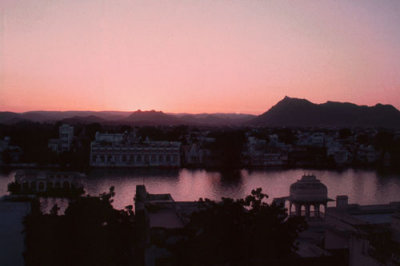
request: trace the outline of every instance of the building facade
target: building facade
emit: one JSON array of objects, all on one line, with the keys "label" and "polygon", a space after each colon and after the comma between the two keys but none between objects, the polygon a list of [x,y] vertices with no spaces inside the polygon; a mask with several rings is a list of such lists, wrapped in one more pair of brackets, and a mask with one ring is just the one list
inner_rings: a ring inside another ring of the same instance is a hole
[{"label": "building facade", "polygon": [[58,153],[70,151],[71,150],[74,134],[74,127],[67,124],[64,124],[59,127],[59,138],[57,139],[50,139],[48,142],[48,148],[53,151]]},{"label": "building facade", "polygon": [[81,180],[84,176],[83,174],[75,172],[57,172],[47,171],[25,170],[18,170],[15,175],[15,182],[21,186],[21,192],[33,192],[31,193],[40,192],[45,192],[52,189],[73,189],[82,187]]},{"label": "building facade", "polygon": [[96,134],[96,138],[91,144],[91,152],[90,165],[94,167],[179,167],[181,164],[180,152],[181,146],[181,142],[159,141],[151,141],[147,139],[143,142],[133,134],[104,134],[97,132]]},{"label": "building facade", "polygon": [[65,124],[63,124],[59,129],[59,133],[60,147],[62,152],[67,151],[68,151],[71,149],[72,141],[73,141],[74,129],[72,126]]}]

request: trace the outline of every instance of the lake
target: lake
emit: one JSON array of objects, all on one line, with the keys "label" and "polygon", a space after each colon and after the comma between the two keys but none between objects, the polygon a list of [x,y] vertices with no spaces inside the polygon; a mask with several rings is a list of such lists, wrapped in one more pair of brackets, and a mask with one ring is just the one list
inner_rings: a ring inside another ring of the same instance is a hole
[{"label": "lake", "polygon": [[[265,193],[269,195],[269,200],[289,195],[289,189],[290,185],[300,179],[303,174],[313,174],[328,187],[328,196],[333,199],[338,195],[349,195],[349,203],[370,204],[382,204],[400,200],[400,174],[383,174],[373,170],[348,169],[343,171],[295,169],[285,170],[242,170],[235,173],[222,173],[215,171],[181,169],[177,170],[154,169],[93,169],[82,181],[86,191],[91,195],[96,195],[108,191],[110,186],[115,186],[114,208],[121,209],[128,205],[133,205],[136,184],[145,184],[149,193],[170,193],[176,201],[188,201],[197,200],[201,197],[216,200],[225,197],[242,198],[249,194],[252,189],[261,187]],[[7,194],[7,184],[13,180],[15,171],[9,172],[0,172],[0,195]],[[52,204],[52,200],[45,200],[45,204]],[[334,202],[328,204],[333,207]]]}]

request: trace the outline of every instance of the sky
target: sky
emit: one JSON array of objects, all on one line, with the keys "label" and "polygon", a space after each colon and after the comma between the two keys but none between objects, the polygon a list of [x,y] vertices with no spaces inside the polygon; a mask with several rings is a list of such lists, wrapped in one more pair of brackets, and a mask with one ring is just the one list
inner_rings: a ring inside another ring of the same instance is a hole
[{"label": "sky", "polygon": [[0,0],[0,111],[59,110],[159,110],[178,113],[224,112],[261,114],[285,96],[304,98],[316,103],[331,101],[352,102],[365,105],[391,104],[400,110],[400,0],[367,0],[359,1],[337,0],[312,1],[258,0],[140,0]]}]

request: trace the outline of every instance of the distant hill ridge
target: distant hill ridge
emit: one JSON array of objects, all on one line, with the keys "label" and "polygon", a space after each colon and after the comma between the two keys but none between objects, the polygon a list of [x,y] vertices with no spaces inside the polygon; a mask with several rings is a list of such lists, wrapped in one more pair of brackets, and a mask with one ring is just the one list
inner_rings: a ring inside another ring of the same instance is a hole
[{"label": "distant hill ridge", "polygon": [[391,105],[376,104],[375,106],[356,105],[352,103],[328,101],[322,104],[315,104],[305,99],[293,98],[286,96],[280,101],[266,112],[258,116],[246,114],[225,113],[179,114],[172,114],[154,110],[148,111],[144,111],[138,110],[133,112],[113,111],[36,111],[22,113],[4,112],[0,112],[0,124],[12,124],[25,121],[42,122],[53,122],[60,121],[73,124],[84,123],[122,124],[137,125],[162,125],[166,126],[177,125],[210,126],[223,126],[290,127],[377,127],[400,128],[400,111]]},{"label": "distant hill ridge", "polygon": [[133,112],[103,111],[95,112],[97,111],[33,111],[21,113],[5,112],[0,112],[0,124],[14,124],[20,122],[55,122],[60,121],[65,123],[76,124],[100,123],[107,124],[131,124],[140,126],[161,125],[165,126],[178,125],[209,126],[238,126],[256,117],[255,115],[227,113],[225,114],[220,113],[216,114],[171,114],[153,110],[149,111],[144,111],[138,110]]},{"label": "distant hill ridge", "polygon": [[280,101],[266,112],[249,122],[249,124],[253,126],[288,127],[390,127],[388,128],[400,127],[400,111],[391,105],[387,105],[377,104],[371,107],[362,105],[358,105],[351,103],[334,102],[330,101],[322,104],[316,104],[304,99],[286,97]]}]

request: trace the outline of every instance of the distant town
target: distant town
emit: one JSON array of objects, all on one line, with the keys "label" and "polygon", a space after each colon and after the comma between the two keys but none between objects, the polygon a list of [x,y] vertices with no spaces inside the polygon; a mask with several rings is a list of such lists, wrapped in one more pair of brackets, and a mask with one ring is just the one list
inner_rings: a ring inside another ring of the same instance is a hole
[{"label": "distant town", "polygon": [[82,169],[93,167],[161,167],[228,168],[299,167],[322,167],[326,168],[357,167],[372,167],[395,168],[400,157],[400,131],[388,129],[358,128],[353,129],[345,128],[340,129],[306,128],[201,128],[185,126],[145,126],[141,127],[123,126],[104,126],[97,123],[83,125],[24,123],[2,126],[0,145],[0,164],[4,166],[21,167],[60,167]]},{"label": "distant town", "polygon": [[372,107],[363,106],[347,103],[328,102],[324,104],[314,104],[304,99],[299,99],[286,97],[261,116],[254,116],[242,114],[211,114],[191,115],[187,114],[175,115],[152,111],[120,112],[29,112],[20,114],[6,112],[0,113],[0,165],[16,167],[61,167],[85,169],[92,167],[180,167],[210,168],[277,167],[384,167],[388,168],[399,167],[400,151],[400,112],[392,106],[378,104]]}]

